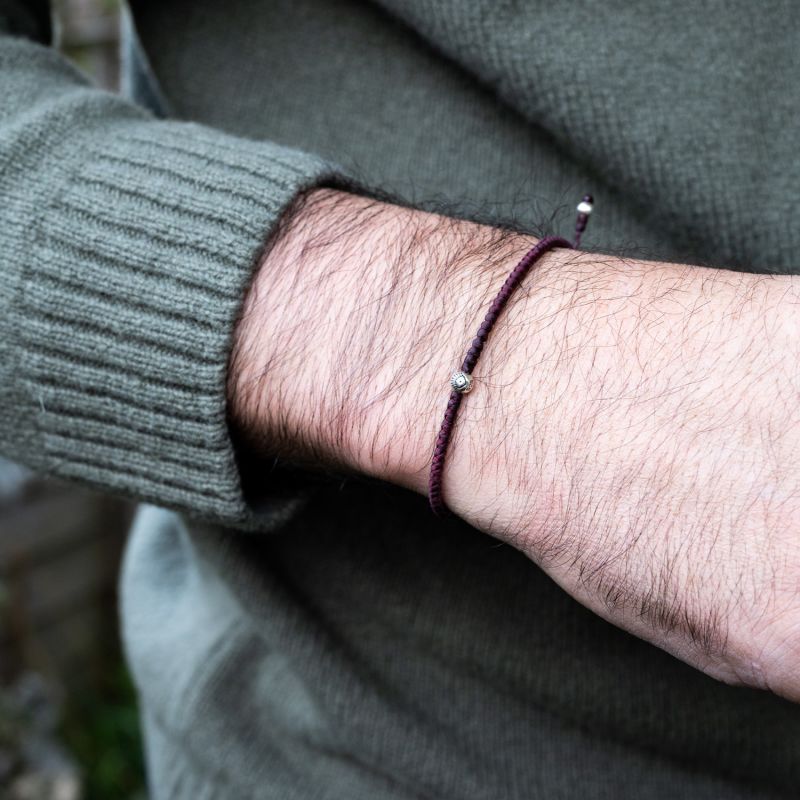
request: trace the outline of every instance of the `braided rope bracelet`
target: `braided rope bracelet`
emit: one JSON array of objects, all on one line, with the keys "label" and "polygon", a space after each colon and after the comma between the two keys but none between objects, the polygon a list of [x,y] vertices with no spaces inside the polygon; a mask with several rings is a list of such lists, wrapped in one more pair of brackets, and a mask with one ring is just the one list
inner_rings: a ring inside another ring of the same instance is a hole
[{"label": "braided rope bracelet", "polygon": [[448,510],[443,498],[442,486],[445,458],[454,427],[455,420],[463,398],[473,387],[472,371],[476,365],[490,333],[514,291],[541,257],[550,250],[557,248],[577,249],[593,208],[593,197],[587,193],[578,205],[574,241],[570,242],[564,238],[553,236],[544,237],[526,253],[510,273],[488,310],[459,369],[450,378],[451,393],[447,405],[443,421],[436,440],[429,475],[428,497],[432,511],[439,516],[445,515]]}]

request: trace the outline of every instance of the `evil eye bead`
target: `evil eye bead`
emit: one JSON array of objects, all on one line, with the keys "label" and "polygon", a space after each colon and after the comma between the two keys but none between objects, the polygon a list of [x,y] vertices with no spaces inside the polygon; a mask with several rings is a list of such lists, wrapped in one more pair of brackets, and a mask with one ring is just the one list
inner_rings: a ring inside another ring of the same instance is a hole
[{"label": "evil eye bead", "polygon": [[464,395],[472,389],[473,379],[471,375],[460,370],[453,373],[450,380],[450,385],[453,390]]}]

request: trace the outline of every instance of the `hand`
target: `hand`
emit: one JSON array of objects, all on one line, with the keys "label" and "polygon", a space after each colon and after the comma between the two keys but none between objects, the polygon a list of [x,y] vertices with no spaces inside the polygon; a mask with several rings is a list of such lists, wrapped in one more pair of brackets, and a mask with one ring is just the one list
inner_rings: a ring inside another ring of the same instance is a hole
[{"label": "hand", "polygon": [[800,702],[800,466],[799,359],[800,285],[796,278],[760,276],[655,263],[625,262],[563,252],[548,261],[529,297],[517,305],[493,339],[497,350],[481,387],[462,403],[460,429],[444,490],[457,511],[476,526],[516,545],[545,569],[563,588],[598,614],[723,681],[767,688]]},{"label": "hand", "polygon": [[[500,319],[475,371],[476,387],[462,405],[445,472],[445,499],[468,522],[527,553],[569,592],[595,612],[722,680],[765,687],[800,702],[800,438],[797,371],[799,283],[791,277],[769,277],[555,251],[536,267]],[[425,492],[430,454],[448,393],[447,382],[505,276],[533,242],[532,238],[323,190],[305,197],[269,250],[247,299],[231,368],[231,407],[238,424],[261,448],[301,460],[357,470]]]}]

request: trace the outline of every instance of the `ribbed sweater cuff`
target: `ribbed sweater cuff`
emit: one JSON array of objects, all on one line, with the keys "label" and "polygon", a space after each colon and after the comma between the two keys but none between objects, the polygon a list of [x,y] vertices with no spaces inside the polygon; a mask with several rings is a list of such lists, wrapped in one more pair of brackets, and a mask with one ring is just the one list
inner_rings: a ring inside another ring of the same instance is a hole
[{"label": "ribbed sweater cuff", "polygon": [[257,526],[260,520],[244,501],[226,419],[226,373],[233,328],[260,250],[284,209],[302,189],[336,179],[332,168],[312,156],[276,145],[240,140],[194,124],[145,122],[125,124],[105,137],[93,137],[48,208],[41,209],[20,299],[21,371],[35,415],[39,451],[47,471],[210,519],[238,525]]}]

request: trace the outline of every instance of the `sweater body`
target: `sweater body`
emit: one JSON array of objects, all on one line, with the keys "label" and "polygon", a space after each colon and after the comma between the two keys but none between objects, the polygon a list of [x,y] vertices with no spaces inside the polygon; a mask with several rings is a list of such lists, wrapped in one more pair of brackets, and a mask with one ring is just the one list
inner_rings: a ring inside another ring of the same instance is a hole
[{"label": "sweater body", "polygon": [[[576,603],[524,556],[457,521],[432,518],[424,499],[395,488],[352,480],[332,485],[297,473],[272,472],[263,479],[263,502],[275,509],[269,529],[247,533],[148,507],[139,514],[122,577],[125,642],[142,697],[153,797],[298,798],[774,798],[796,796],[800,778],[800,713],[797,706],[765,693],[722,685],[598,618]],[[769,120],[758,119],[763,89],[798,93],[768,58],[737,68],[739,42],[731,24],[711,8],[668,16],[648,4],[649,21],[622,7],[600,14],[577,2],[554,9],[471,3],[251,2],[201,2],[133,3],[136,26],[169,114],[249,139],[305,150],[340,165],[363,183],[423,207],[490,222],[523,221],[541,233],[569,230],[574,199],[589,190],[598,201],[587,249],[696,263],[789,271],[800,237],[779,214],[781,192],[788,205],[798,176],[775,115],[791,118],[792,101],[774,106]],[[773,3],[763,17],[794,12]]]},{"label": "sweater body", "polygon": [[0,452],[44,474],[143,502],[130,540],[122,578],[123,637],[141,699],[153,798],[178,798],[348,798],[796,798],[800,784],[799,707],[766,693],[725,686],[599,619],[570,598],[527,558],[455,519],[436,521],[423,498],[390,486],[243,463],[227,424],[227,367],[235,324],[266,239],[297,195],[316,186],[345,184],[348,178],[417,206],[490,223],[517,220],[539,234],[569,232],[575,200],[588,190],[598,200],[585,244],[587,250],[758,271],[797,271],[800,229],[793,214],[800,181],[795,139],[800,86],[797,40],[800,11],[792,0],[676,2],[498,2],[494,0],[131,0],[131,10],[154,80],[131,85],[137,102],[98,90],[53,50],[48,0],[0,0]]}]

